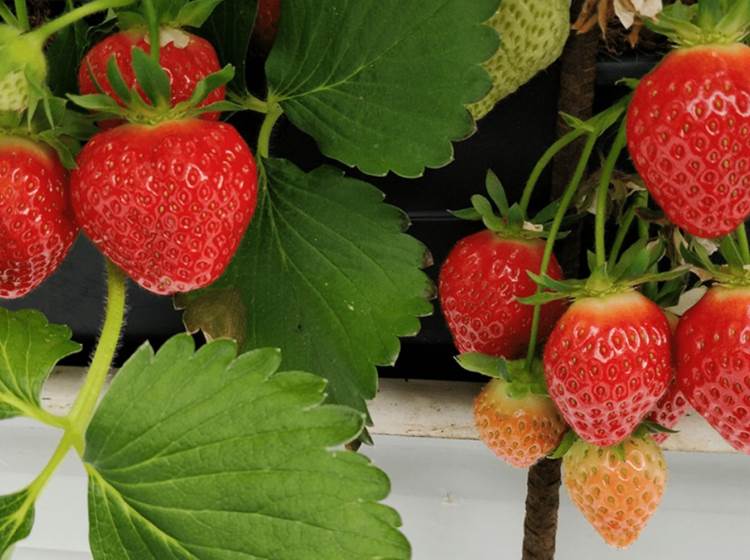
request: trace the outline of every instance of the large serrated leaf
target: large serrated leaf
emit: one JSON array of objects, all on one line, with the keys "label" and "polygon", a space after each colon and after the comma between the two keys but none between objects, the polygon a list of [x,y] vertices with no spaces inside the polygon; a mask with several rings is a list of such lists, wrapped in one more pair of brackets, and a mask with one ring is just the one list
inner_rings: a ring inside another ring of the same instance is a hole
[{"label": "large serrated leaf", "polygon": [[10,550],[14,543],[26,538],[30,534],[34,520],[34,505],[28,489],[9,495],[0,496],[0,558],[6,559],[6,553]]},{"label": "large serrated leaf", "polygon": [[[322,167],[307,175],[287,160],[263,160],[269,184],[260,201],[253,221],[243,244],[225,276],[215,285],[179,302],[188,305],[184,320],[190,329],[204,329],[210,336],[223,336],[222,326],[244,320],[246,347],[275,346],[283,349],[287,366],[320,373],[329,379],[331,400],[365,411],[365,400],[375,397],[377,385],[376,365],[392,365],[400,351],[399,336],[416,335],[420,326],[418,317],[432,312],[428,299],[434,288],[421,270],[427,254],[423,245],[402,232],[408,221],[402,211],[383,203],[383,194],[369,184],[345,177],[335,168]],[[224,316],[218,323],[204,312],[207,306],[199,306],[203,297],[222,293],[234,298],[239,292],[245,309],[228,306],[243,316],[229,322]]]},{"label": "large serrated leaf", "polygon": [[59,360],[80,350],[80,345],[71,340],[71,331],[67,326],[50,324],[40,312],[30,310],[12,311],[0,307],[0,420],[24,414],[33,416],[40,407],[40,394],[42,386]]},{"label": "large serrated leaf", "polygon": [[498,49],[498,37],[492,29],[482,24],[497,10],[498,0],[329,0],[283,0],[279,33],[266,65],[270,101],[279,102],[292,122],[315,139],[324,154],[372,175],[384,175],[390,171],[406,177],[421,176],[426,167],[434,168],[448,164],[453,158],[452,141],[463,140],[476,128],[464,105],[480,99],[488,90],[491,82],[481,64]]},{"label": "large serrated leaf", "polygon": [[329,449],[355,439],[363,428],[363,415],[343,406],[323,405],[325,381],[317,376],[300,372],[276,373],[281,360],[278,350],[256,350],[236,358],[236,344],[226,340],[209,343],[196,352],[191,337],[178,334],[156,353],[146,344],[126,362],[99,407],[86,434],[85,462],[89,478],[90,541],[94,557],[131,560],[273,558],[277,560],[307,560],[408,559],[410,547],[399,531],[400,516],[378,502],[388,496],[388,478],[362,455]]}]

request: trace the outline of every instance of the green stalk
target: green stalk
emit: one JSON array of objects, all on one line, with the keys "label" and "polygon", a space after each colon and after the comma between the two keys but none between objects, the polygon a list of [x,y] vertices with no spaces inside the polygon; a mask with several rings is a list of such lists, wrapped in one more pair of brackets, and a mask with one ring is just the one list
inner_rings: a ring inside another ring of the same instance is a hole
[{"label": "green stalk", "polygon": [[66,27],[92,14],[110,9],[127,6],[136,0],[93,0],[49,22],[28,33],[43,43],[54,34]]},{"label": "green stalk", "polygon": [[271,103],[267,105],[267,112],[261,127],[258,140],[257,152],[261,158],[268,158],[270,155],[270,139],[272,131],[276,123],[283,113],[283,110],[278,103]]},{"label": "green stalk", "polygon": [[747,265],[750,264],[750,245],[748,242],[748,237],[744,221],[737,229],[737,236],[739,244],[739,249],[743,260],[743,264]]},{"label": "green stalk", "polygon": [[146,19],[148,23],[150,46],[150,55],[158,65],[160,61],[160,43],[159,20],[152,0],[143,0],[143,5]]},{"label": "green stalk", "polygon": [[24,31],[29,31],[30,25],[27,7],[26,0],[15,0],[15,6],[16,18],[18,21],[20,28]]},{"label": "green stalk", "polygon": [[[565,190],[558,210],[550,228],[539,273],[541,275],[546,274],[551,260],[556,240],[566,214],[583,179],[588,164],[596,144],[599,134],[599,130],[588,133],[588,138],[572,179]],[[531,368],[536,351],[541,310],[541,306],[537,304],[534,308],[530,340],[525,365],[527,370]]]},{"label": "green stalk", "polygon": [[527,216],[528,207],[535,188],[543,172],[556,155],[576,140],[587,133],[587,132],[582,126],[569,132],[554,143],[542,156],[535,166],[525,186],[520,203],[520,207],[524,215]]},{"label": "green stalk", "polygon": [[107,280],[108,296],[104,323],[95,353],[85,382],[74,404],[69,416],[71,437],[74,437],[74,444],[79,453],[83,453],[85,432],[91,419],[111,366],[119,339],[124,319],[126,291],[125,276],[115,265],[107,260]]},{"label": "green stalk", "polygon": [[605,231],[607,207],[608,193],[613,173],[618,160],[625,147],[627,140],[627,134],[626,121],[623,120],[612,147],[604,164],[597,192],[595,227],[595,239],[596,261],[598,267],[601,268],[606,264],[607,257],[605,239]]}]

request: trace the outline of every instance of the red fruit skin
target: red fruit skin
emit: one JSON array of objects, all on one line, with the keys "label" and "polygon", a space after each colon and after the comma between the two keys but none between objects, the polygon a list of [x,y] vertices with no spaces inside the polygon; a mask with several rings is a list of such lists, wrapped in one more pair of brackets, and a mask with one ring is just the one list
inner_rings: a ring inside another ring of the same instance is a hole
[{"label": "red fruit skin", "polygon": [[70,203],[68,187],[68,174],[53,151],[39,144],[16,137],[1,137],[0,142],[0,245],[0,298],[12,299],[22,297],[37,287],[54,272],[65,258],[78,232]]},{"label": "red fruit skin", "polygon": [[72,202],[76,217],[86,234],[101,251],[145,289],[164,295],[190,291],[209,285],[222,274],[236,251],[255,209],[257,197],[257,173],[253,155],[238,132],[229,124],[190,119],[152,126],[128,124],[96,134],[78,155],[78,167],[71,175]]},{"label": "red fruit skin", "polygon": [[676,335],[677,376],[679,387],[690,403],[722,436],[733,447],[744,454],[750,454],[750,288],[734,288],[714,287],[701,300],[682,317]]},{"label": "red fruit skin", "polygon": [[[459,353],[476,352],[513,359],[521,358],[528,348],[533,312],[533,307],[519,303],[516,298],[534,295],[538,287],[528,276],[527,271],[539,273],[545,244],[540,240],[504,239],[493,231],[485,230],[460,240],[452,250],[443,265],[439,276],[439,293],[442,310]],[[540,340],[546,338],[565,309],[565,302],[553,302],[543,306],[539,331]],[[553,255],[547,274],[555,279],[563,279],[563,273]]]},{"label": "red fruit skin", "polygon": [[[122,105],[121,100],[115,95],[107,77],[107,66],[111,57],[115,56],[125,82],[131,88],[136,85],[135,73],[132,67],[132,49],[137,48],[148,53],[151,47],[146,41],[147,34],[142,30],[135,29],[116,33],[107,37],[95,45],[83,58],[78,74],[79,91],[83,94],[100,93],[91,77],[92,74],[105,93],[111,96]],[[198,82],[210,74],[221,70],[216,51],[210,43],[201,37],[179,30],[189,37],[189,43],[183,48],[177,47],[173,41],[160,48],[160,64],[169,76],[172,90],[171,105],[187,100],[191,97]],[[202,107],[225,99],[225,86],[211,92],[201,104]],[[206,113],[199,117],[208,120],[218,120],[220,113]],[[121,121],[104,121],[104,128],[110,128]],[[139,91],[145,100],[145,95],[139,87]]]},{"label": "red fruit skin", "polygon": [[281,7],[281,0],[259,0],[258,5],[258,10],[253,33],[253,37],[265,50],[269,50],[275,39],[278,29]]},{"label": "red fruit skin", "polygon": [[672,222],[694,235],[705,238],[714,238],[733,232],[750,213],[750,76],[746,69],[750,63],[750,47],[738,44],[729,46],[708,46],[672,51],[655,70],[641,81],[630,105],[627,121],[628,147],[636,167],[650,192]]},{"label": "red fruit skin", "polygon": [[549,338],[544,353],[545,374],[550,394],[566,421],[584,441],[595,445],[605,447],[618,444],[628,438],[642,420],[664,394],[672,374],[671,345],[671,332],[666,318],[660,308],[637,291],[598,298],[587,298],[576,301],[561,318]]}]

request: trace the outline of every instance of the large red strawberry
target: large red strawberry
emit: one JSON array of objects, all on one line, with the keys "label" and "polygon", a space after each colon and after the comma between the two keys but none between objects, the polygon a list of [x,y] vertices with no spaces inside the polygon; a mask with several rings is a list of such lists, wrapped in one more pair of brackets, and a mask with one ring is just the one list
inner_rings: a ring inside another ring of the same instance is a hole
[{"label": "large red strawberry", "polygon": [[750,287],[714,287],[681,318],[676,335],[676,350],[679,387],[692,405],[734,448],[750,455]]},{"label": "large red strawberry", "polygon": [[484,388],[475,400],[474,409],[475,423],[481,440],[499,457],[515,467],[524,468],[531,466],[553,451],[558,445],[567,427],[549,396],[528,392],[522,395],[512,395],[511,384],[501,379],[493,379]]},{"label": "large red strawberry", "polygon": [[750,213],[750,74],[745,70],[750,64],[750,48],[741,43],[750,27],[746,14],[737,11],[743,2],[728,2],[726,8],[715,8],[734,12],[714,14],[709,18],[689,20],[699,12],[684,10],[684,6],[667,8],[654,27],[671,37],[680,48],[673,51],[637,87],[628,114],[628,147],[635,165],[649,190],[670,220],[690,233],[703,238],[714,238],[727,234],[737,228]]},{"label": "large red strawberry", "polygon": [[[221,69],[214,46],[204,39],[182,30],[166,28],[160,30],[161,44],[159,61],[169,77],[171,88],[171,104],[175,104],[189,99],[193,93],[198,82]],[[82,94],[98,93],[97,84],[107,94],[120,101],[114,92],[107,76],[107,66],[111,57],[115,57],[126,85],[130,88],[136,86],[136,78],[132,63],[132,52],[134,48],[149,52],[148,33],[143,29],[137,28],[112,34],[99,42],[85,55],[78,72],[79,89]],[[225,96],[225,88],[222,86],[212,91],[200,105],[203,106],[223,100]],[[209,120],[217,120],[220,113],[205,113],[200,117]],[[107,121],[107,128],[118,121]]]},{"label": "large red strawberry", "polygon": [[672,371],[670,328],[663,312],[658,306],[637,291],[630,291],[597,297],[585,297],[574,302],[562,317],[550,335],[544,354],[545,375],[550,393],[566,421],[583,440],[601,446],[615,445],[629,437],[642,420],[665,393]]},{"label": "large red strawberry", "polygon": [[573,444],[563,457],[564,483],[573,502],[609,545],[619,548],[627,548],[636,540],[659,505],[664,492],[667,475],[667,467],[661,450],[651,438],[638,435],[624,441],[619,449],[598,447],[580,440]]},{"label": "large red strawberry", "polygon": [[68,187],[68,175],[54,152],[41,144],[15,136],[2,136],[0,140],[0,244],[0,298],[17,298],[25,295],[38,286],[57,269],[71,247],[78,230],[70,205]]},{"label": "large red strawberry", "polygon": [[252,153],[238,132],[228,124],[192,119],[185,119],[153,125],[128,124],[99,133],[90,140],[78,157],[78,167],[71,176],[72,200],[76,217],[85,232],[99,249],[143,287],[158,294],[171,294],[193,290],[210,284],[223,272],[233,256],[254,212],[257,193],[256,167]]},{"label": "large red strawberry", "polygon": [[[452,250],[442,267],[439,280],[440,303],[457,348],[461,352],[477,352],[514,359],[519,358],[526,350],[529,343],[533,307],[519,303],[516,298],[530,296],[536,293],[538,287],[526,272],[540,272],[545,242],[539,239],[508,238],[499,233],[486,230],[462,239]],[[542,339],[546,338],[565,309],[565,303],[558,301],[543,305],[539,333]],[[548,275],[559,280],[564,276],[554,256],[550,263]]]}]

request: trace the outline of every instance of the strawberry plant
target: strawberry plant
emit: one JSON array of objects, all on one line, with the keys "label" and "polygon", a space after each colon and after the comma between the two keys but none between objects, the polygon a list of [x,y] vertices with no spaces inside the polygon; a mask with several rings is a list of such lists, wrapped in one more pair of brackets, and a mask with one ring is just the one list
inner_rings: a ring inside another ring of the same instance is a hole
[{"label": "strawberry plant", "polygon": [[[309,171],[273,155],[275,125],[283,118],[313,138],[326,156],[370,175],[420,176],[427,168],[447,165],[453,157],[453,144],[476,130],[467,106],[487,94],[492,81],[481,65],[498,49],[498,33],[484,24],[498,9],[498,0],[390,1],[284,0],[280,5],[244,0],[99,0],[79,4],[68,1],[62,13],[32,30],[24,0],[16,0],[12,7],[0,2],[0,226],[0,298],[18,298],[38,286],[61,263],[79,228],[106,257],[107,298],[102,329],[85,381],[69,414],[60,417],[42,409],[39,392],[58,361],[81,350],[67,326],[50,324],[40,312],[0,310],[0,418],[26,416],[60,430],[60,441],[43,470],[27,487],[0,498],[0,556],[4,556],[33,529],[35,502],[62,460],[72,451],[82,459],[87,475],[91,549],[95,558],[209,558],[362,559],[411,557],[397,513],[379,502],[388,495],[388,478],[361,455],[336,448],[368,437],[366,401],[376,395],[378,366],[392,364],[399,355],[399,337],[416,333],[434,290],[422,269],[428,260],[426,248],[405,233],[407,218],[374,187],[330,165]],[[189,331],[202,330],[210,341],[198,347],[190,334],[178,334],[156,350],[147,341],[126,360],[102,398],[125,320],[128,279],[159,295],[176,295]],[[247,111],[260,114],[261,126],[242,136],[224,116]],[[263,67],[247,64],[256,18],[257,40],[271,50]]]}]

